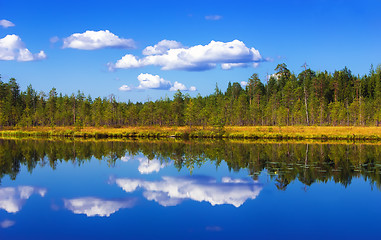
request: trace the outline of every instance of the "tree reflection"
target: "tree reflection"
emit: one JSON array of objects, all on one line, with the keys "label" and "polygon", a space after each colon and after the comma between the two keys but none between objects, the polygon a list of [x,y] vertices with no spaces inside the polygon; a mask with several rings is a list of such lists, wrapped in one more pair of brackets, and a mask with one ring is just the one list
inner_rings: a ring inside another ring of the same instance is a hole
[{"label": "tree reflection", "polygon": [[134,156],[142,153],[148,161],[152,161],[158,166],[163,166],[171,162],[179,170],[185,168],[192,172],[194,168],[200,167],[207,162],[212,162],[217,168],[224,160],[231,171],[238,171],[246,168],[255,181],[261,172],[266,171],[275,182],[278,189],[285,190],[289,184],[297,179],[307,187],[316,182],[326,182],[332,180],[345,186],[350,185],[353,178],[361,177],[380,188],[381,184],[381,146],[377,145],[355,144],[313,144],[273,143],[232,142],[204,140],[200,141],[154,140],[124,141],[91,141],[61,140],[16,140],[0,139],[0,179],[7,175],[12,179],[15,179],[20,170],[21,166],[26,166],[30,173],[38,165],[43,166],[47,165],[54,169],[58,167],[61,162],[71,162],[79,167],[94,158],[106,162],[112,168],[118,160],[129,155]]}]

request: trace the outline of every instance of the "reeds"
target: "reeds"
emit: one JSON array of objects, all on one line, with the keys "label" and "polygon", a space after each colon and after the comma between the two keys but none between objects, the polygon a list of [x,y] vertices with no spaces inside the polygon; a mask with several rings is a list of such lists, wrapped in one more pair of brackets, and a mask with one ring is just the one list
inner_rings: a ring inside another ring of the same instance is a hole
[{"label": "reeds", "polygon": [[364,141],[368,140],[381,141],[381,127],[346,127],[294,126],[285,126],[281,127],[275,126],[229,126],[222,129],[218,129],[211,127],[169,127],[153,126],[151,127],[123,127],[119,128],[103,127],[83,127],[81,130],[74,127],[40,127],[5,129],[0,131],[0,136],[7,137],[56,137],[79,138],[94,138],[98,139],[107,138],[166,138],[170,137],[187,139],[200,138],[247,139],[253,139],[300,140],[307,139],[330,140],[349,140],[354,141],[359,140]]}]

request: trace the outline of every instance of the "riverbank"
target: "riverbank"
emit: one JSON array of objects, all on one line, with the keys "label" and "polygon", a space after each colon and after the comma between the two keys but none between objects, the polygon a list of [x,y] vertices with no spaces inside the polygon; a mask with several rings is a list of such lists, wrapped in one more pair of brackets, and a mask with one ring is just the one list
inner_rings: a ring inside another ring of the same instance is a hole
[{"label": "riverbank", "polygon": [[214,138],[237,139],[280,139],[278,140],[293,139],[300,140],[307,139],[330,140],[366,140],[381,141],[381,127],[359,127],[303,126],[232,126],[221,128],[205,127],[207,128],[197,127],[162,127],[157,126],[153,127],[123,127],[119,128],[101,127],[85,127],[81,128],[69,127],[41,127],[19,128],[10,128],[0,130],[0,136],[7,137],[11,136],[18,137],[47,137],[92,138],[168,138],[168,137],[189,139],[190,138]]}]

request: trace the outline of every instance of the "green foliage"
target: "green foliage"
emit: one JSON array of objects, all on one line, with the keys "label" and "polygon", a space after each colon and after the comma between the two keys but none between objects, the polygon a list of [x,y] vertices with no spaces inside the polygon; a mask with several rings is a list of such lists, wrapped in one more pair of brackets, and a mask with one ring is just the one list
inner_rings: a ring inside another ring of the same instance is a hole
[{"label": "green foliage", "polygon": [[381,65],[375,69],[371,68],[368,75],[361,76],[354,76],[348,68],[332,73],[324,72],[316,72],[306,68],[297,76],[288,69],[285,63],[278,65],[275,69],[276,74],[272,75],[266,83],[262,83],[256,73],[251,75],[244,89],[238,82],[230,83],[224,93],[217,85],[213,94],[204,97],[200,95],[192,98],[178,90],[172,99],[166,98],[143,103],[121,102],[117,101],[114,95],[103,98],[98,97],[93,100],[90,96],[86,96],[81,92],[69,96],[58,94],[54,87],[47,95],[43,92],[38,93],[29,85],[25,91],[21,91],[15,79],[11,78],[8,83],[0,82],[0,127],[63,126],[75,126],[79,129],[85,126],[106,126],[110,127],[133,126],[190,126],[210,126],[221,129],[226,125],[236,125],[240,126],[259,125],[287,126],[300,125],[331,125],[368,126],[381,124]]}]

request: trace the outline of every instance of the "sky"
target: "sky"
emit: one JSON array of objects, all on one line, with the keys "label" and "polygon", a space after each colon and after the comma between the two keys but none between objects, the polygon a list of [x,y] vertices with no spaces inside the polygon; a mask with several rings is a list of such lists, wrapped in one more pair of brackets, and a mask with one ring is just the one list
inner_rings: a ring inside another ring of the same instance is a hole
[{"label": "sky", "polygon": [[296,74],[302,71],[301,66],[306,62],[312,70],[333,72],[348,67],[355,74],[363,75],[368,73],[371,65],[381,64],[381,13],[381,0],[354,1],[350,0],[300,0],[280,1],[276,0],[256,1],[241,0],[229,1],[220,0],[162,1],[87,1],[0,0],[0,74],[5,82],[12,77],[16,78],[23,91],[30,83],[34,89],[47,93],[54,87],[65,95],[75,93],[79,90],[94,97],[107,97],[114,94],[119,101],[143,102],[173,96],[177,89],[192,96],[212,94],[217,83],[220,89],[225,90],[229,82],[244,82],[256,72],[264,83],[268,74],[273,74],[277,64],[286,63],[289,69]]}]

